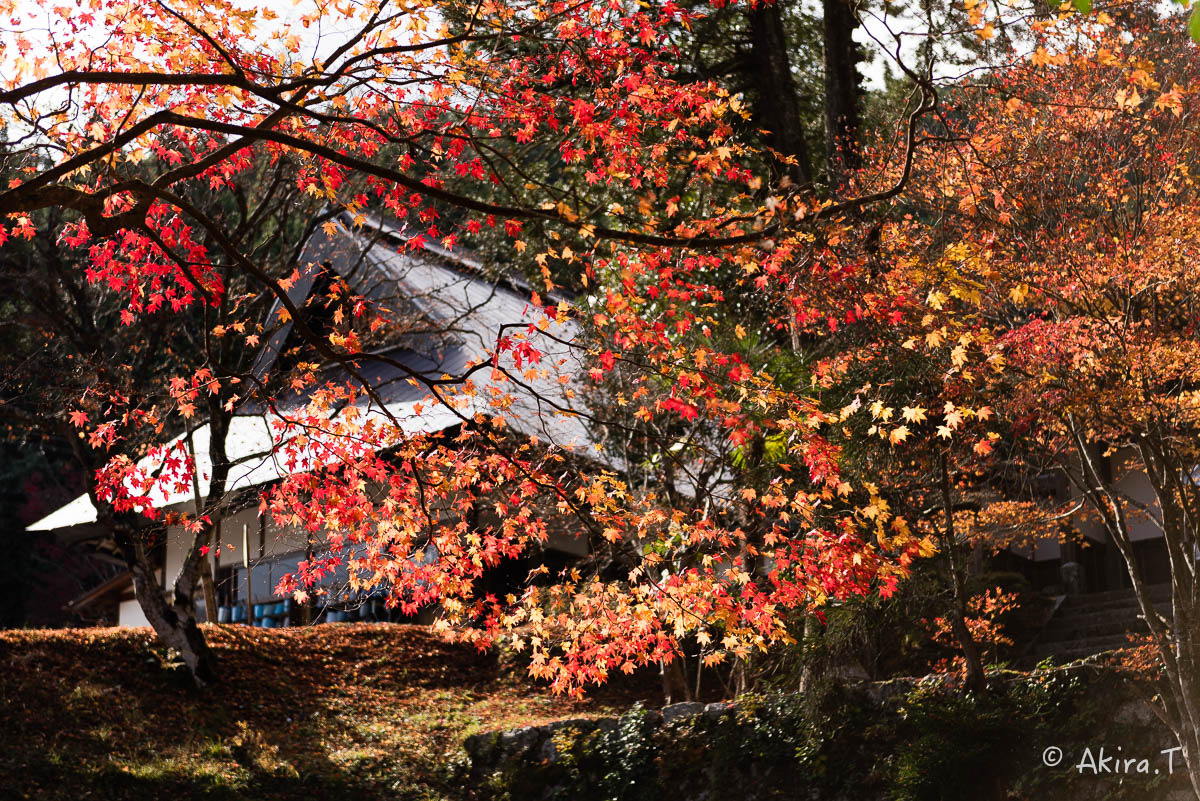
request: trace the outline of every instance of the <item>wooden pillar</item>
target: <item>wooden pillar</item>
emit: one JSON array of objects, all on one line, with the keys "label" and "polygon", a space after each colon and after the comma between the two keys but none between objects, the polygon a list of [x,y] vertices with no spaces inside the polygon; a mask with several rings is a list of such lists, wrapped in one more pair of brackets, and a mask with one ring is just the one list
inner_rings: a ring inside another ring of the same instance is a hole
[{"label": "wooden pillar", "polygon": [[254,622],[253,613],[253,607],[251,595],[251,567],[249,555],[249,545],[248,524],[243,523],[242,545],[243,563],[246,575],[245,584],[245,594],[246,616],[247,625],[253,626]]}]

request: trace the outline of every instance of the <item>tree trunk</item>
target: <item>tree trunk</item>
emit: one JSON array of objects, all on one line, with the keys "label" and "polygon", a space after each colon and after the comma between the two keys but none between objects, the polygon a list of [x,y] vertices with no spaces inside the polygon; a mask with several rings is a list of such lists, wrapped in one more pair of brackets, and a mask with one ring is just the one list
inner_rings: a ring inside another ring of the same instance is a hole
[{"label": "tree trunk", "polygon": [[1193,459],[1187,453],[1182,456],[1172,453],[1171,437],[1163,437],[1152,430],[1137,437],[1135,443],[1146,476],[1154,490],[1160,516],[1159,524],[1169,553],[1171,568],[1172,620],[1168,622],[1159,615],[1133,548],[1133,539],[1125,511],[1125,500],[1112,476],[1072,416],[1065,419],[1075,447],[1079,473],[1063,470],[1097,512],[1108,536],[1120,553],[1153,642],[1164,677],[1165,690],[1157,694],[1156,713],[1177,739],[1193,791],[1200,800],[1200,649],[1196,644],[1198,611],[1196,567],[1198,515]]},{"label": "tree trunk", "polygon": [[857,141],[859,122],[860,79],[857,70],[857,64],[861,59],[859,48],[853,41],[853,33],[858,24],[852,0],[823,0],[824,86],[824,100],[827,170],[829,185],[834,195],[839,195],[850,174],[859,164]]},{"label": "tree trunk", "polygon": [[136,528],[125,521],[109,518],[110,529],[130,571],[137,600],[147,619],[164,645],[178,653],[196,687],[201,689],[216,681],[215,660],[196,622],[194,590],[196,577],[192,574],[190,583],[176,581],[172,599],[169,603],[162,585]]},{"label": "tree trunk", "polygon": [[947,456],[943,453],[940,457],[941,480],[940,485],[945,516],[945,533],[943,544],[949,565],[950,582],[952,590],[952,607],[950,615],[951,630],[961,649],[966,667],[966,686],[976,692],[984,692],[986,688],[986,677],[979,648],[966,624],[967,605],[964,563],[958,546],[953,514],[951,483]]},{"label": "tree trunk", "polygon": [[802,639],[802,655],[803,659],[799,681],[799,692],[803,694],[811,690],[822,673],[821,666],[816,664],[818,649],[814,644],[816,640],[822,636],[822,629],[815,614],[810,611],[805,615]]},{"label": "tree trunk", "polygon": [[811,164],[806,145],[796,86],[792,76],[787,38],[779,5],[777,0],[773,2],[761,2],[748,10],[753,74],[749,76],[755,85],[753,115],[755,123],[769,132],[765,138],[765,143],[783,156],[795,159],[793,164],[772,164],[774,177],[786,176],[801,188],[812,184]]},{"label": "tree trunk", "polygon": [[975,692],[982,692],[986,690],[986,678],[978,646],[966,625],[964,610],[956,597],[954,611],[951,617],[951,629],[963,653],[966,669],[966,685]]},{"label": "tree trunk", "polygon": [[664,698],[664,705],[670,705],[681,699],[686,702],[694,700],[691,687],[686,677],[686,668],[682,654],[678,654],[670,662],[660,661],[660,675]]},{"label": "tree trunk", "polygon": [[[207,621],[211,623],[216,622],[216,597],[211,563],[205,554],[201,554],[202,558],[199,568],[200,580],[202,587]],[[193,499],[197,522],[204,517],[200,488],[198,470],[192,470]],[[211,546],[214,533],[219,538],[220,518],[216,522],[208,524],[204,542],[194,547]],[[190,420],[186,420],[187,446],[194,464],[196,464],[196,453],[194,443],[194,431]],[[220,453],[224,455],[223,442],[227,427],[220,431],[221,443]],[[210,452],[219,443],[212,441],[210,445]],[[210,399],[210,406],[214,404]]]}]

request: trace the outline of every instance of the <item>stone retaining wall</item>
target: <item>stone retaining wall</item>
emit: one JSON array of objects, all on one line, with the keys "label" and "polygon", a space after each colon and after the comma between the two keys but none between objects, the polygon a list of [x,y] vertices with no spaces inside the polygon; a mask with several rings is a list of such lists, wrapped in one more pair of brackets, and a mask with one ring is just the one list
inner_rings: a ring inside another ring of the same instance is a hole
[{"label": "stone retaining wall", "polygon": [[[471,763],[471,777],[476,780],[482,779],[504,766],[523,763],[555,764],[561,755],[555,741],[555,734],[568,731],[575,735],[585,735],[597,732],[609,732],[617,729],[620,718],[584,718],[555,721],[541,726],[528,726],[501,732],[485,732],[468,737],[463,744]],[[645,712],[643,721],[653,727],[669,724],[699,715],[709,718],[717,718],[734,712],[738,707],[737,703],[719,702],[705,704],[696,702],[683,702]]]},{"label": "stone retaining wall", "polygon": [[[1126,756],[1140,748],[1152,756],[1175,742],[1147,704],[1114,693],[1111,685],[1063,684],[1073,694],[1058,711],[1043,708],[1054,692],[1033,697],[1004,695],[981,701],[944,687],[943,676],[846,686],[823,711],[800,711],[807,699],[796,696],[749,697],[738,703],[677,703],[658,710],[635,709],[619,718],[581,718],[473,735],[463,743],[469,760],[464,773],[474,796],[486,799],[600,801],[670,797],[670,801],[704,801],[779,798],[791,801],[884,801],[951,798],[968,791],[977,798],[1036,797],[1041,801],[1095,801],[1113,799],[1144,801],[1194,801],[1184,776],[1100,776],[1074,769],[1084,746],[1107,746],[1111,754],[1123,742]],[[1042,748],[1061,746],[1068,758],[1059,766],[1042,765]],[[943,770],[949,795],[938,794]]]}]

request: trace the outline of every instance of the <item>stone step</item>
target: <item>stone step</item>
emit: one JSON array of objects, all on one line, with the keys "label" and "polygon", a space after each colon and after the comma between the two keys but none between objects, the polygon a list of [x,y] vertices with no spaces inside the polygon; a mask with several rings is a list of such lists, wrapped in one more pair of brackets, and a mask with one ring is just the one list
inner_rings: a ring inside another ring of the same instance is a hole
[{"label": "stone step", "polygon": [[1067,599],[1059,608],[1057,614],[1086,613],[1105,611],[1119,612],[1127,609],[1132,610],[1139,609],[1140,605],[1135,598],[1113,600],[1102,602],[1096,602],[1083,599]]},{"label": "stone step", "polygon": [[[1054,657],[1061,662],[1072,661],[1130,645],[1129,633],[1148,633],[1148,626],[1142,618],[1141,607],[1131,589],[1068,597],[1054,614],[1033,645],[1020,662],[1026,666],[1031,666],[1047,657]],[[1148,593],[1158,613],[1169,615],[1170,586],[1165,584],[1150,587]]]},{"label": "stone step", "polygon": [[[1140,605],[1134,594],[1130,593],[1119,598],[1099,599],[1086,595],[1068,597],[1059,608],[1059,613],[1064,614],[1079,611],[1097,611],[1131,609],[1139,609]],[[1151,593],[1149,597],[1151,602],[1157,606],[1170,604],[1170,593]]]},{"label": "stone step", "polygon": [[1067,662],[1130,646],[1131,642],[1127,633],[1065,641],[1041,643],[1036,644],[1027,656],[1027,660],[1033,663],[1039,662],[1047,657],[1054,657],[1061,662]]},{"label": "stone step", "polygon": [[[1089,633],[1116,633],[1122,630],[1144,630],[1146,626],[1140,609],[1114,610],[1092,612],[1074,612],[1066,615],[1056,614],[1049,622],[1038,639],[1050,641],[1072,638],[1072,632],[1077,632],[1077,637]],[[1170,618],[1170,610],[1160,605],[1155,610],[1160,614]],[[1113,627],[1119,627],[1112,632]]]},{"label": "stone step", "polygon": [[[1067,604],[1076,601],[1085,601],[1096,604],[1104,604],[1110,602],[1135,600],[1133,588],[1123,588],[1115,590],[1071,596],[1067,599]],[[1170,585],[1166,583],[1147,586],[1147,590],[1151,598],[1155,600],[1168,600],[1170,596]]]},{"label": "stone step", "polygon": [[[1058,620],[1090,619],[1098,617],[1106,616],[1112,619],[1125,619],[1136,618],[1141,615],[1141,604],[1129,604],[1127,605],[1096,608],[1088,606],[1060,607],[1054,614],[1053,619]],[[1169,608],[1169,604],[1159,602],[1153,604],[1154,608],[1161,611]]]},{"label": "stone step", "polygon": [[1093,637],[1107,636],[1133,632],[1148,632],[1148,628],[1142,619],[1136,617],[1127,619],[1107,619],[1101,618],[1085,622],[1056,621],[1043,632],[1039,639],[1039,643],[1048,643],[1065,642]]}]

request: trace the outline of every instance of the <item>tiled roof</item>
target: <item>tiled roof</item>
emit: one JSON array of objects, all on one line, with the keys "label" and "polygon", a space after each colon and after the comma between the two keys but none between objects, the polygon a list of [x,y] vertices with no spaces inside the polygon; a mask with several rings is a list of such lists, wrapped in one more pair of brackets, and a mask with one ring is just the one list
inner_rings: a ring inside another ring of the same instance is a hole
[{"label": "tiled roof", "polygon": [[[502,414],[489,400],[502,397],[508,407],[502,413],[508,427],[549,446],[575,450],[589,448],[588,428],[571,410],[581,408],[571,376],[580,371],[580,353],[569,345],[579,333],[571,319],[553,323],[543,332],[533,325],[541,315],[531,304],[531,291],[519,285],[488,279],[481,264],[429,244],[413,251],[395,229],[377,228],[373,236],[350,230],[340,223],[334,231],[318,231],[305,248],[301,278],[288,290],[291,301],[299,306],[313,289],[318,268],[328,264],[360,293],[407,316],[416,323],[396,343],[358,361],[357,372],[370,383],[389,414],[409,432],[435,432],[461,423],[459,414],[426,400],[427,389],[411,383],[412,372],[431,377],[462,375],[471,365],[487,360],[499,337],[523,332],[543,355],[539,363],[517,372],[510,357],[501,361],[520,382],[510,381],[486,368],[472,374],[477,396],[466,412],[476,411],[492,417]],[[229,480],[230,491],[276,481],[289,471],[272,455],[272,415],[261,408],[250,414],[238,414],[231,423],[227,441],[228,457],[236,463]],[[28,527],[32,531],[55,529],[96,520],[96,509],[84,494]],[[271,336],[254,369],[260,378],[274,366],[290,335],[290,323]],[[201,493],[208,490],[208,426],[199,426],[194,433]],[[152,494],[155,506],[161,508],[191,501],[191,491]],[[331,365],[324,376],[333,382],[350,378],[344,367]]]}]

